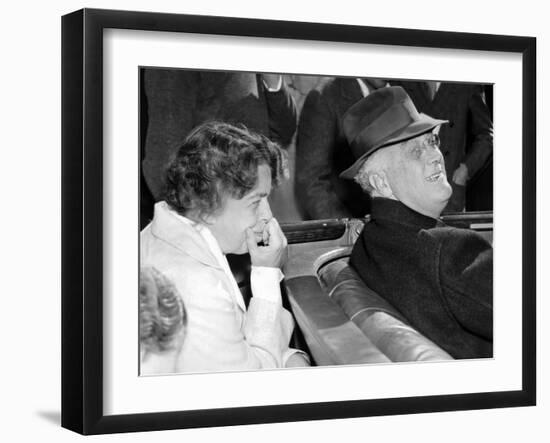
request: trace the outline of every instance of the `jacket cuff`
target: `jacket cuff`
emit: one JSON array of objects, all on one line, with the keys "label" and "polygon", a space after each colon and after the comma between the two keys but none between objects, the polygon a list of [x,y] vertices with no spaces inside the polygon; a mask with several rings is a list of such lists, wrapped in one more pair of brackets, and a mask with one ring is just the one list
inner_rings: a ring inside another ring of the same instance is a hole
[{"label": "jacket cuff", "polygon": [[278,78],[277,86],[274,88],[269,87],[267,83],[262,79],[263,84],[267,92],[278,92],[281,90],[282,86],[283,78],[282,80],[282,75],[279,75],[279,80]]},{"label": "jacket cuff", "polygon": [[251,286],[253,297],[267,300],[280,305],[282,304],[280,288],[280,283],[284,276],[279,268],[258,266],[252,266],[251,275]]},{"label": "jacket cuff", "polygon": [[291,356],[295,354],[299,354],[302,355],[305,360],[311,365],[311,361],[309,355],[303,351],[297,349],[289,348],[283,353],[282,357],[282,361],[283,367],[286,367],[287,363],[287,362]]}]

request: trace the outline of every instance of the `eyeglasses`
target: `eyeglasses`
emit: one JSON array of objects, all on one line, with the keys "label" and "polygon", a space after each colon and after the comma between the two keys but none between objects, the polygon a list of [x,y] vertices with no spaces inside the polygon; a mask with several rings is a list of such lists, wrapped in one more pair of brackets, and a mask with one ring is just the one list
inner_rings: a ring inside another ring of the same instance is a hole
[{"label": "eyeglasses", "polygon": [[435,149],[439,150],[440,146],[440,139],[438,134],[433,133],[427,133],[420,136],[414,138],[410,140],[411,142],[408,149],[411,154],[416,158],[420,158],[428,149],[435,150]]},{"label": "eyeglasses", "polygon": [[439,135],[435,133],[429,133],[425,139],[424,139],[423,143],[430,147],[439,149],[441,144]]}]

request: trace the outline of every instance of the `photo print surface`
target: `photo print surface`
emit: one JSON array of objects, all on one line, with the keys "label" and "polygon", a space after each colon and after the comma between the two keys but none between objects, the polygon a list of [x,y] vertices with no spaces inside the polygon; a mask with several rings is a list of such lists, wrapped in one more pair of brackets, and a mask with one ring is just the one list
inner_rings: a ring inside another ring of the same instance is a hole
[{"label": "photo print surface", "polygon": [[140,375],[153,375],[416,362],[493,358],[493,84],[393,78],[347,77],[140,67],[140,274],[139,297]]}]

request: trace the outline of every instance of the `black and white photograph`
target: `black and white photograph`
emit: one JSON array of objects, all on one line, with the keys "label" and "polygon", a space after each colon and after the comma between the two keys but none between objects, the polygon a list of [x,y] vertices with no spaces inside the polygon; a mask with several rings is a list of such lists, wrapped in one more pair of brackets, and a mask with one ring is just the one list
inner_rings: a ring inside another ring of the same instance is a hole
[{"label": "black and white photograph", "polygon": [[317,76],[274,73],[196,70],[140,66],[140,280],[139,295],[140,375],[152,375],[403,362],[422,362],[493,358],[493,133],[492,84],[386,78]]}]

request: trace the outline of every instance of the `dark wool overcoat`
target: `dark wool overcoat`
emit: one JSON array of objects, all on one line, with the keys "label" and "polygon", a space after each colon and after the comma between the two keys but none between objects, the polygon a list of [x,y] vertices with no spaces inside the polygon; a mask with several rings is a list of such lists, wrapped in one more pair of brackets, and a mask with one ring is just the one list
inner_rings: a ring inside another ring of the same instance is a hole
[{"label": "dark wool overcoat", "polygon": [[381,198],[374,198],[372,202],[372,218],[365,226],[353,249],[350,262],[367,285],[392,304],[418,330],[441,347],[455,358],[479,358],[492,356],[493,322],[493,250],[491,244],[479,234],[471,230],[449,227],[440,221],[415,212],[400,202]]}]

